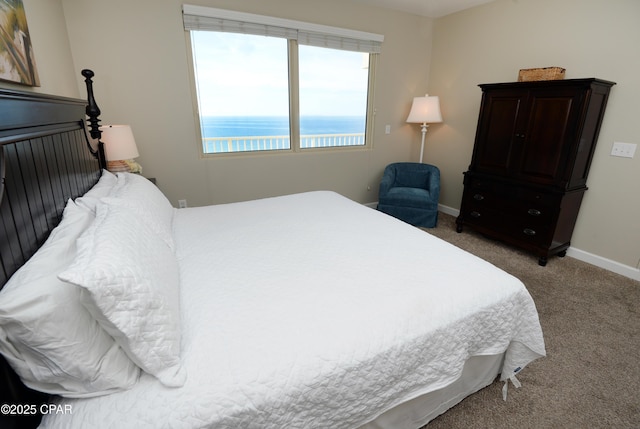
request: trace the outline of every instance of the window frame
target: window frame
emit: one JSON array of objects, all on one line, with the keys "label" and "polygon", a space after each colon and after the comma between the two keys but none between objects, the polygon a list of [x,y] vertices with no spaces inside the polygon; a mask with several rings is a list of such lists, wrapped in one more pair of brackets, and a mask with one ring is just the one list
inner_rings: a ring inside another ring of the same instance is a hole
[{"label": "window frame", "polygon": [[[368,150],[373,147],[373,132],[375,115],[374,94],[377,59],[384,36],[375,34],[266,16],[199,6],[183,5],[183,16],[191,85],[195,125],[200,157],[205,158],[227,156],[268,155],[336,151]],[[189,28],[190,25],[199,25],[200,18],[205,21],[205,27],[213,22],[214,27],[231,21],[233,26],[248,23],[259,27],[258,32],[253,28],[248,32],[240,31],[236,28],[229,32],[252,34],[259,34],[264,31],[262,35],[287,38],[288,61],[289,121],[290,149],[242,151],[213,153],[205,153],[202,132],[198,90],[192,36],[192,30],[217,31],[206,28]],[[369,53],[365,131],[365,141],[363,145],[335,146],[308,148],[301,148],[299,104],[299,70],[298,47],[300,38],[305,38],[305,44],[313,46],[341,49],[353,52],[365,52]],[[187,24],[188,17],[199,24]]]}]

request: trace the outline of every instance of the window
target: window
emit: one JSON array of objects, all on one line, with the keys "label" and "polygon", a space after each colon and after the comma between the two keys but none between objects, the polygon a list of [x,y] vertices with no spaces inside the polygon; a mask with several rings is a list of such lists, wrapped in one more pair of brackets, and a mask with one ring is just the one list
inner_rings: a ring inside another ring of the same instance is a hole
[{"label": "window", "polygon": [[308,150],[316,148],[326,148],[364,146],[372,110],[372,99],[369,95],[375,62],[370,57],[378,52],[382,36],[274,18],[196,6],[183,5],[185,29],[190,31],[203,153],[208,154],[267,151]]},{"label": "window", "polygon": [[365,137],[367,110],[367,99],[369,75],[368,71],[369,55],[357,52],[301,45],[298,50],[299,85],[300,148],[347,146],[361,146],[365,144]]},{"label": "window", "polygon": [[287,39],[242,34],[206,31],[193,31],[191,36],[196,79],[201,133],[204,153],[218,153],[263,150],[277,150],[290,149],[288,71]]}]

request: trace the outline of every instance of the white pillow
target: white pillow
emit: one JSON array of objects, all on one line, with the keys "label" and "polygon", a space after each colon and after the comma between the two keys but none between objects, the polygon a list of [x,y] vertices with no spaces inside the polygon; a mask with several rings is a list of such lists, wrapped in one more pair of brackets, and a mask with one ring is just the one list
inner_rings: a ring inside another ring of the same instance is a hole
[{"label": "white pillow", "polygon": [[124,184],[115,188],[109,196],[122,199],[136,201],[142,204],[161,225],[171,233],[172,229],[173,216],[176,209],[171,204],[164,194],[159,189],[159,188],[147,179],[137,174],[127,173],[117,173],[118,178],[125,177]]},{"label": "white pillow", "polygon": [[82,196],[75,199],[77,205],[86,209],[95,215],[96,210],[96,206],[101,198],[108,196],[114,189],[119,182],[124,182],[124,178],[119,178],[114,174],[103,168],[99,181],[88,191]]},{"label": "white pillow", "polygon": [[128,207],[144,218],[145,222],[173,249],[174,245],[172,230],[172,224],[174,208],[160,190],[147,179],[137,174],[119,172],[117,175],[103,169],[102,176],[96,185],[84,195],[75,200],[78,205],[85,208],[95,214],[97,205],[101,203],[122,205]]},{"label": "white pillow", "polygon": [[158,378],[164,385],[173,387],[182,386],[187,378],[180,359],[179,275],[177,262],[171,249],[137,216],[125,206],[102,204],[97,207],[96,220],[78,240],[78,254],[69,269],[59,275],[60,279],[83,287],[82,300],[89,311],[106,331],[110,333],[139,367]]},{"label": "white pillow", "polygon": [[45,243],[24,266],[15,273],[0,292],[0,350],[26,385],[36,390],[69,397],[85,397],[101,395],[129,388],[137,382],[140,371],[123,350],[89,313],[80,301],[80,290],[75,286],[60,281],[56,276],[70,265],[76,253],[76,239],[94,219],[93,215],[69,201],[65,208],[61,222],[52,232]]},{"label": "white pillow", "polygon": [[149,203],[145,204],[143,201],[126,198],[119,198],[108,197],[100,199],[100,204],[115,205],[127,208],[141,220],[170,247],[172,251],[175,249],[171,221],[168,217],[158,216],[156,211],[150,208]]}]

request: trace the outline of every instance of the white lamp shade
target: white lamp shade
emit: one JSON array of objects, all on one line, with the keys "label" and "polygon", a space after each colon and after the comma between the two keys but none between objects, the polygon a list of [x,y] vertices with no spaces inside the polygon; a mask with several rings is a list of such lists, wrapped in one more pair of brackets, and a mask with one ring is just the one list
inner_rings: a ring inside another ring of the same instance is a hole
[{"label": "white lamp shade", "polygon": [[443,121],[440,109],[439,96],[430,96],[426,95],[423,97],[415,97],[408,117],[406,122],[411,123],[439,123]]},{"label": "white lamp shade", "polygon": [[105,125],[100,127],[102,134],[101,140],[104,144],[105,151],[105,155],[108,161],[129,160],[138,157],[139,153],[135,141],[130,125]]}]

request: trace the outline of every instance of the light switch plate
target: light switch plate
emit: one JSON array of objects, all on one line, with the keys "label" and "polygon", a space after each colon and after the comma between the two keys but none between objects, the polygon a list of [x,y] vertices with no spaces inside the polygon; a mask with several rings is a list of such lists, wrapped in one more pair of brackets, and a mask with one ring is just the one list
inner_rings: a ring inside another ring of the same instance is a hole
[{"label": "light switch plate", "polygon": [[634,157],[637,145],[637,144],[632,143],[614,142],[612,147],[611,154],[613,156],[630,158]]}]

